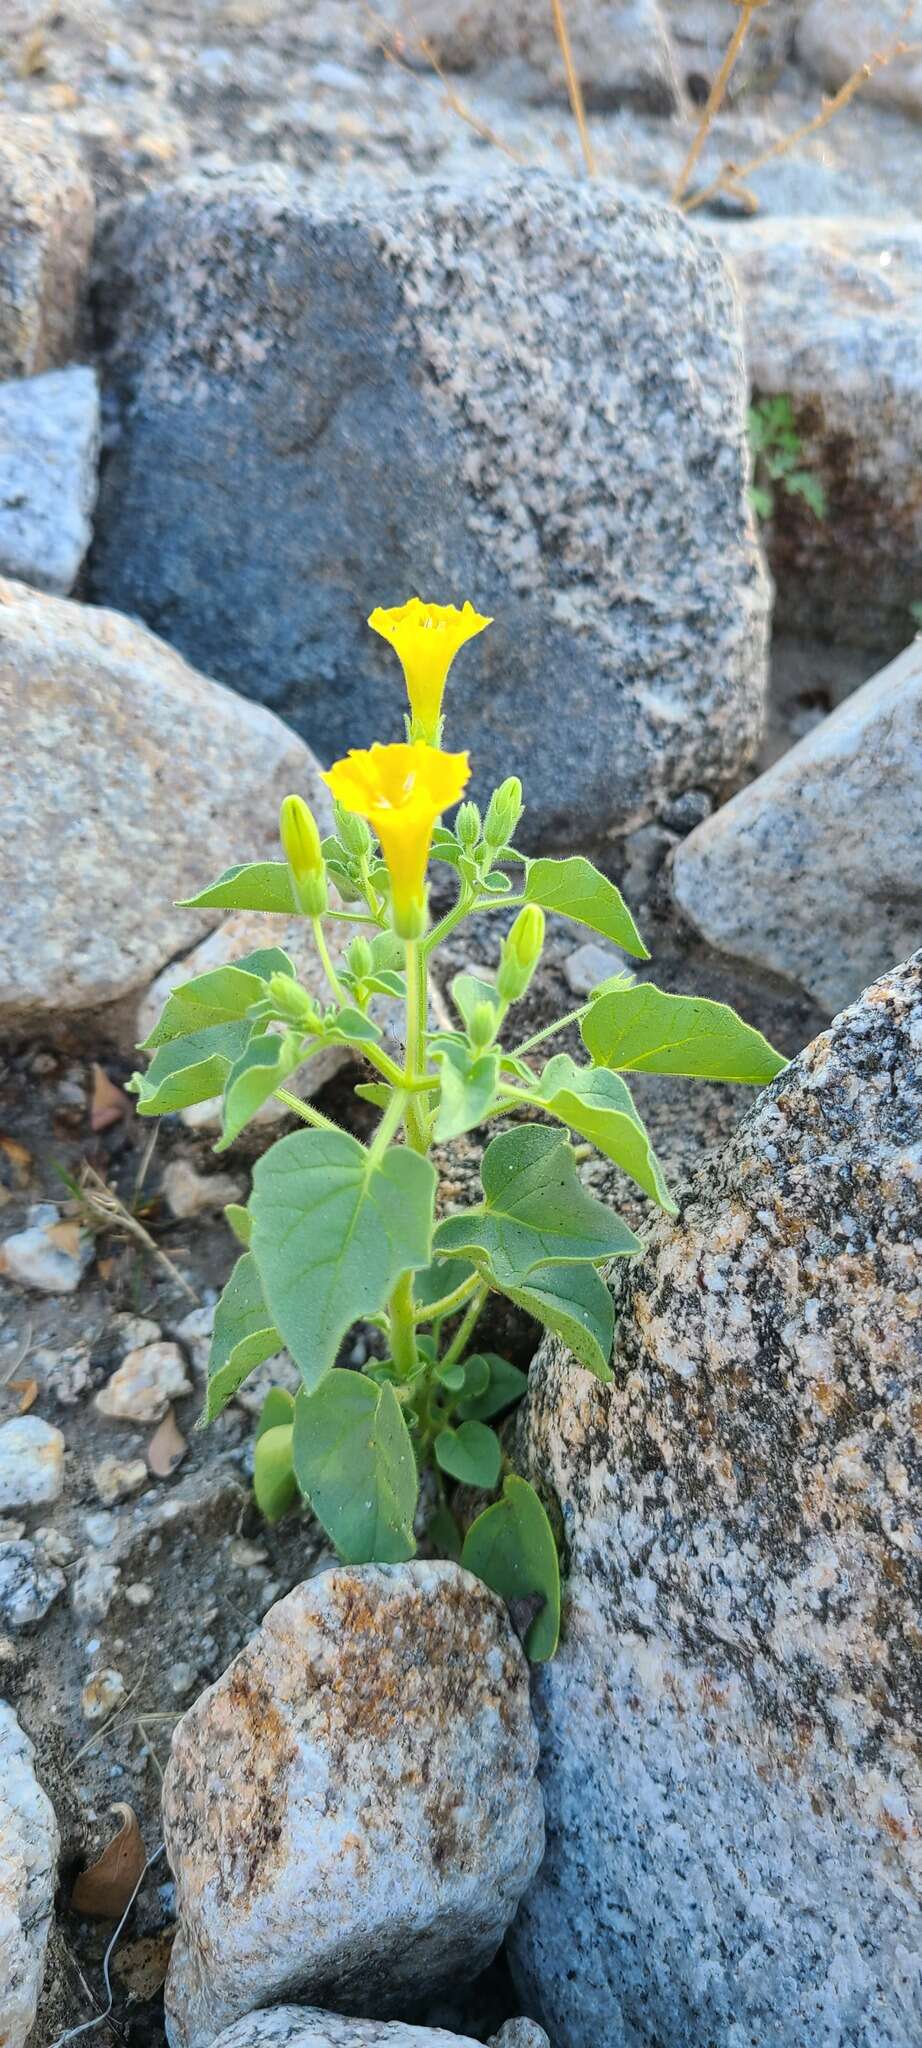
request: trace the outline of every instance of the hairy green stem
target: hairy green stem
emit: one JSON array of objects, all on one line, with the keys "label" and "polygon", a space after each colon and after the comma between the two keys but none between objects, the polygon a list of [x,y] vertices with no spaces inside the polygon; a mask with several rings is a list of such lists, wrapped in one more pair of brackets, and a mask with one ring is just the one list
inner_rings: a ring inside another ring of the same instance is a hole
[{"label": "hairy green stem", "polygon": [[407,1271],[400,1278],[391,1296],[388,1306],[391,1355],[398,1370],[404,1378],[409,1378],[418,1362],[415,1335],[412,1273]]},{"label": "hairy green stem", "polygon": [[378,1165],[391,1140],[395,1135],[403,1120],[409,1097],[403,1087],[397,1087],[382,1115],[369,1150],[369,1167]]},{"label": "hairy green stem", "polygon": [[571,1024],[580,1020],[588,1011],[591,1006],[589,1001],[561,1017],[561,1018],[538,1031],[517,1046],[509,1049],[509,1056],[517,1058],[555,1034],[566,1028]]},{"label": "hairy green stem", "polygon": [[454,1338],[440,1361],[440,1371],[452,1365],[463,1355],[469,1338],[482,1310],[489,1291],[487,1283],[479,1283],[475,1294]]},{"label": "hairy green stem", "polygon": [[425,1154],[429,1149],[428,1126],[428,1112],[424,1103],[420,1102],[414,1085],[426,1075],[425,1035],[428,1017],[427,953],[419,941],[406,941],[406,1041],[404,1085],[410,1096],[406,1116],[407,1140],[415,1151]]},{"label": "hairy green stem", "polygon": [[274,1091],[275,1097],[291,1111],[305,1122],[316,1128],[339,1131],[340,1127],[331,1119],[327,1117],[310,1105],[283,1088],[279,1088]]},{"label": "hairy green stem", "polygon": [[329,953],[320,917],[314,917],[311,921],[316,948],[325,974],[336,1001],[341,1005],[346,1005],[347,996],[339,980]]},{"label": "hairy green stem", "polygon": [[430,1306],[417,1306],[414,1311],[414,1318],[417,1323],[427,1323],[441,1320],[462,1307],[469,1301],[479,1284],[476,1274],[471,1275],[449,1294]]}]

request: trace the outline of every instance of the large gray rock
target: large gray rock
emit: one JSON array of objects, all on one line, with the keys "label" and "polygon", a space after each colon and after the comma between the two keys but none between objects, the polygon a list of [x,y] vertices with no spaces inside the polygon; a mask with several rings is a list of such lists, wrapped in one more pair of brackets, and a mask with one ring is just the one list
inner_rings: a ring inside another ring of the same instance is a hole
[{"label": "large gray rock", "polygon": [[5,111],[0,133],[0,379],[23,377],[64,364],[78,352],[83,335],[94,219],[93,190],[76,153],[49,121],[12,117]]},{"label": "large gray rock", "polygon": [[303,1584],[269,1611],[258,1634],[178,1724],[164,1787],[164,1840],[176,1879],[179,1923],[165,1996],[170,2048],[208,2048],[222,2028],[268,2001],[297,1997],[385,2017],[442,1988],[461,1967],[468,1977],[490,1961],[541,1858],[543,1826],[527,1666],[500,1601],[452,1563],[334,1569]]},{"label": "large gray rock", "polygon": [[[354,2018],[287,2005],[250,2014],[221,2034],[214,2048],[478,2048],[471,2039],[438,2029],[395,2022]],[[547,2048],[547,2037],[527,2020],[508,2022],[489,2048]]]},{"label": "large gray rock", "polygon": [[777,589],[776,624],[781,628],[896,652],[912,631],[912,613],[922,582],[922,226],[846,217],[837,219],[766,219],[721,225],[717,236],[738,277],[743,303],[749,373],[756,397],[789,396],[802,446],[802,465],[824,485],[828,514],[820,521],[802,500],[778,491],[775,516],[765,534]]},{"label": "large gray rock", "polygon": [[0,1026],[90,1009],[141,989],[168,959],[221,917],[174,907],[233,861],[270,855],[276,847],[279,800],[290,790],[301,790],[322,817],[329,817],[328,800],[307,747],[270,714],[191,670],[177,654],[132,620],[0,582],[0,893]]},{"label": "large gray rock", "polygon": [[863,97],[919,115],[922,109],[922,4],[915,0],[853,0],[811,0],[797,34],[798,56],[832,92],[866,63],[871,54],[903,41],[907,50],[886,67],[872,69],[861,87]]},{"label": "large gray rock", "polygon": [[272,171],[177,183],[118,215],[103,249],[110,388],[122,407],[122,432],[105,468],[91,568],[94,591],[163,629],[187,656],[279,710],[325,755],[402,732],[403,694],[394,653],[363,624],[371,605],[423,593],[478,600],[497,623],[457,660],[447,699],[447,744],[470,746],[481,793],[514,768],[526,775],[531,841],[590,840],[644,820],[685,787],[718,790],[750,756],[762,719],[767,591],[745,508],[744,386],[736,305],[720,258],[670,210],[582,182],[519,177],[466,191],[426,186],[398,199],[322,199],[292,173]]},{"label": "large gray rock", "polygon": [[873,977],[907,956],[922,934],[922,641],[918,640],[767,771],[695,830],[676,850],[673,869],[675,894],[682,909],[716,947],[794,980],[832,1014],[849,1003]]},{"label": "large gray rock", "polygon": [[[588,107],[602,110],[627,103],[659,113],[677,111],[679,93],[670,44],[658,0],[567,0],[566,19],[572,56]],[[442,64],[461,71],[491,69],[498,59],[520,59],[528,67],[530,94],[537,99],[551,96],[567,102],[568,92],[564,64],[550,4],[537,6],[530,0],[454,0],[408,0],[402,12],[408,47],[411,51],[423,40]]]},{"label": "large gray rock", "polygon": [[99,399],[95,374],[89,367],[75,366],[0,386],[0,574],[16,577],[40,589],[67,595],[73,588],[91,537],[91,517],[96,498],[99,443]]},{"label": "large gray rock", "polygon": [[922,953],[839,1017],[753,1104],[730,1143],[688,1185],[678,1219],[658,1222],[645,1255],[618,1284],[619,1335],[613,1385],[603,1389],[553,1344],[543,1346],[533,1370],[521,1443],[530,1467],[561,1507],[571,1576],[562,1650],[541,1674],[537,1699],[548,1832],[547,1857],[511,1936],[518,1987],[561,2048],[744,2048],[916,2048],[922,1995],[919,1567],[922,1545],[912,1506],[920,1469],[915,1428],[922,1387]]},{"label": "large gray rock", "polygon": [[59,1837],[53,1808],[34,1773],[32,1746],[20,1727],[12,1708],[0,1701],[0,2041],[4,2048],[23,2048],[34,2022],[42,1983],[46,1947],[53,1916]]}]

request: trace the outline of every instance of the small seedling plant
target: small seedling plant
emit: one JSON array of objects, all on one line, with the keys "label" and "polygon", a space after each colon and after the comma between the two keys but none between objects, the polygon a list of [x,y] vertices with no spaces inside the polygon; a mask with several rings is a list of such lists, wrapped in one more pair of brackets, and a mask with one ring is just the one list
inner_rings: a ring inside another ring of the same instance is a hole
[{"label": "small seedling plant", "polygon": [[750,489],[750,502],[759,520],[766,521],[774,516],[779,491],[793,498],[801,498],[819,522],[825,520],[827,512],[826,494],[821,480],[804,466],[804,450],[789,395],[781,395],[756,401],[748,410],[748,430],[754,470],[754,480]]},{"label": "small seedling plant", "polygon": [[[442,695],[458,649],[492,622],[472,609],[411,601],[368,621],[397,650],[410,701],[404,741],[351,751],[327,772],[336,830],[325,837],[300,795],[284,800],[279,828],[284,859],[233,867],[188,902],[193,907],[303,917],[321,961],[330,999],[322,1006],[300,981],[286,952],[273,944],[175,988],[146,1044],[151,1064],[132,1084],[142,1116],[169,1114],[220,1094],[224,1151],[273,1095],[301,1122],[257,1160],[249,1201],[226,1212],[243,1249],[216,1308],[204,1418],[214,1420],[255,1368],[286,1348],[302,1377],[297,1397],[277,1388],[264,1401],[255,1448],[255,1496],[271,1521],[305,1499],[344,1562],[407,1561],[418,1545],[457,1559],[530,1617],[525,1646],[534,1661],[553,1655],[559,1626],[559,1564],[551,1525],[535,1489],[512,1470],[497,1426],[523,1394],[527,1378],[512,1362],[477,1344],[477,1322],[492,1293],[503,1296],[565,1342],[579,1364],[602,1381],[610,1379],[614,1309],[601,1267],[641,1249],[629,1225],[583,1185],[571,1133],[620,1166],[658,1207],[674,1214],[674,1203],[625,1076],[638,1071],[764,1084],[784,1063],[763,1036],[722,1003],[667,993],[618,973],[569,1014],[522,1038],[515,1017],[541,959],[547,911],[575,920],[642,962],[650,957],[618,888],[584,857],[527,859],[514,845],[523,810],[521,783],[513,774],[493,793],[485,814],[464,798],[469,756],[442,750]],[[352,1047],[374,1073],[355,1090],[381,1114],[370,1143],[362,1143],[287,1085],[323,1046]],[[428,983],[439,948],[472,913],[514,910],[493,979],[460,972],[451,983],[455,1022],[431,1028]],[[433,1149],[502,1118],[506,1122],[482,1152],[482,1198],[463,1212],[439,1214]],[[353,1324],[373,1325],[384,1353],[355,1370],[337,1363]],[[426,883],[431,859],[453,869],[457,887],[453,905],[432,924]],[[403,1059],[392,1057],[374,1011],[381,997],[403,1006]],[[459,1489],[495,1497],[461,1530]],[[585,1060],[549,1046],[565,1026],[579,1026]],[[356,928],[341,959],[329,941],[342,919]]]}]

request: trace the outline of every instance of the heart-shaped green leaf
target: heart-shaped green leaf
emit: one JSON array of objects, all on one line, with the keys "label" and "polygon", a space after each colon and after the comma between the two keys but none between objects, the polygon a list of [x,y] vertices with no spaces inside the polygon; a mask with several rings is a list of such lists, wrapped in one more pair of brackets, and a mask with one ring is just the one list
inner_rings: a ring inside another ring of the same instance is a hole
[{"label": "heart-shaped green leaf", "polygon": [[[527,1375],[498,1354],[486,1353],[479,1360],[487,1369],[486,1384],[478,1390],[466,1378],[463,1394],[457,1405],[457,1412],[463,1419],[487,1420],[513,1405],[523,1396],[528,1384]],[[474,1356],[464,1362],[469,1371],[476,1362]]]},{"label": "heart-shaped green leaf", "polygon": [[301,1129],[278,1142],[256,1165],[249,1207],[253,1223],[252,1248],[270,1312],[309,1389],[316,1387],[334,1362],[340,1342],[353,1321],[382,1309],[402,1272],[426,1267],[430,1258],[436,1173],[430,1161],[402,1146],[393,1146],[377,1161],[347,1132]]},{"label": "heart-shaped green leaf", "polygon": [[243,1052],[253,1033],[252,1022],[244,1021],[214,1025],[159,1046],[146,1072],[133,1074],[126,1091],[136,1094],[138,1115],[145,1116],[173,1113],[220,1095],[228,1073]]},{"label": "heart-shaped green leaf", "polygon": [[496,1101],[500,1065],[498,1052],[493,1051],[474,1056],[466,1042],[459,1046],[444,1043],[433,1052],[441,1075],[441,1092],[434,1136],[438,1142],[448,1141],[476,1127]]},{"label": "heart-shaped green leaf", "polygon": [[502,1006],[494,984],[467,972],[455,976],[451,985],[452,999],[467,1029],[471,1027],[472,1018],[480,1004],[484,1003],[498,1013]]},{"label": "heart-shaped green leaf", "polygon": [[290,916],[297,914],[287,862],[260,862],[231,866],[212,884],[188,899],[181,899],[179,907],[241,909],[281,913]]},{"label": "heart-shaped green leaf", "polygon": [[291,958],[280,948],[267,948],[254,953],[235,963],[211,970],[173,989],[156,1025],[140,1049],[151,1050],[176,1038],[211,1026],[243,1019],[251,1005],[266,997],[265,983],[274,972],[294,974]]},{"label": "heart-shaped green leaf", "polygon": [[553,1658],[558,1642],[560,1621],[560,1580],[559,1563],[551,1527],[541,1501],[527,1480],[511,1475],[505,1479],[502,1499],[486,1509],[473,1523],[462,1547],[461,1564],[508,1603],[540,1600],[540,1609],[531,1622],[524,1641],[527,1654],[534,1663]]},{"label": "heart-shaped green leaf", "polygon": [[556,1132],[538,1124],[518,1126],[499,1135],[485,1150],[481,1171],[486,1203],[441,1221],[435,1233],[434,1248],[440,1255],[465,1256],[506,1292],[508,1282],[522,1282],[539,1266],[570,1261],[596,1261],[637,1252],[640,1243],[625,1223],[582,1187],[571,1145]]},{"label": "heart-shaped green leaf", "polygon": [[298,1501],[299,1489],[293,1466],[293,1427],[291,1421],[262,1431],[255,1444],[253,1481],[256,1506],[269,1523],[276,1523]]},{"label": "heart-shaped green leaf", "polygon": [[[551,1114],[589,1140],[596,1148],[624,1169],[652,1199],[670,1215],[678,1213],[650,1139],[625,1082],[618,1075],[602,1068],[579,1068],[569,1055],[560,1054],[547,1063],[534,1089],[534,1099]],[[640,1249],[636,1239],[632,1249]]]},{"label": "heart-shaped green leaf", "polygon": [[538,1267],[523,1281],[514,1284],[508,1281],[497,1282],[501,1292],[563,1341],[579,1362],[604,1383],[612,1378],[609,1364],[614,1332],[614,1313],[609,1289],[593,1265],[587,1264]]},{"label": "heart-shaped green leaf", "polygon": [[209,1360],[206,1403],[202,1422],[213,1421],[247,1377],[257,1366],[282,1349],[282,1341],[266,1306],[255,1261],[248,1251],[236,1263],[216,1307]]},{"label": "heart-shaped green leaf", "polygon": [[222,1108],[222,1136],[213,1149],[217,1152],[225,1151],[243,1129],[313,1050],[315,1042],[301,1040],[293,1034],[279,1035],[273,1031],[253,1037],[228,1074],[225,1084]]},{"label": "heart-shaped green leaf", "polygon": [[762,1085],[771,1080],[786,1063],[759,1031],[744,1022],[730,1006],[703,998],[665,993],[647,982],[598,996],[581,1022],[581,1036],[595,1064],[617,1070],[672,1074]]},{"label": "heart-shaped green leaf", "polygon": [[388,1383],[377,1385],[360,1373],[333,1369],[313,1393],[301,1392],[296,1399],[294,1434],[294,1467],[299,1485],[342,1560],[347,1563],[404,1562],[415,1554],[413,1523],[418,1493],[418,1474],[412,1443],[395,1390]]},{"label": "heart-shaped green leaf", "polygon": [[501,1465],[501,1448],[496,1434],[481,1421],[469,1420],[460,1424],[458,1428],[445,1428],[436,1436],[433,1447],[436,1460],[441,1470],[460,1483],[480,1489],[491,1490],[497,1483]]},{"label": "heart-shaped green leaf", "polygon": [[524,891],[526,900],[568,917],[609,938],[635,957],[646,959],[650,957],[619,890],[584,857],[574,856],[566,859],[541,858],[530,863],[527,870]]}]

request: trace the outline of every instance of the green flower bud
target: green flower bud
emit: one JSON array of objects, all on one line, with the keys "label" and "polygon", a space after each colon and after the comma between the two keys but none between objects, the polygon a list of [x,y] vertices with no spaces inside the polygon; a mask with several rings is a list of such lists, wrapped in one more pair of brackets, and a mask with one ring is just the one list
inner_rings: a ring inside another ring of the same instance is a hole
[{"label": "green flower bud", "polygon": [[513,776],[506,779],[492,794],[483,827],[483,837],[489,847],[498,849],[510,843],[523,813],[522,786],[518,777]]},{"label": "green flower bud", "polygon": [[495,1037],[497,1014],[493,1005],[485,999],[477,1003],[470,1017],[469,1034],[471,1041],[475,1048],[482,1049],[490,1045]]},{"label": "green flower bud", "polygon": [[366,821],[354,813],[348,811],[339,802],[334,801],[334,813],[337,835],[345,848],[356,859],[366,858],[371,854],[373,843],[372,834]]},{"label": "green flower bud", "polygon": [[501,962],[497,979],[497,988],[503,1002],[513,1002],[521,998],[527,990],[542,952],[545,933],[544,913],[538,905],[526,904],[520,911],[501,949]]},{"label": "green flower bud", "polygon": [[482,825],[481,816],[478,806],[469,800],[459,807],[455,821],[455,829],[457,837],[466,850],[470,851],[477,844],[481,834]]},{"label": "green flower bud", "polygon": [[329,906],[325,866],[318,827],[309,806],[298,795],[289,795],[282,803],[280,815],[280,838],[289,869],[295,903],[304,914],[314,917],[322,915]]},{"label": "green flower bud", "polygon": [[361,935],[357,935],[351,942],[347,950],[346,959],[350,971],[357,980],[364,980],[372,973],[374,964],[371,947],[367,939]]},{"label": "green flower bud", "polygon": [[276,1013],[285,1021],[305,1030],[317,1028],[320,1021],[319,1008],[309,993],[292,977],[278,970],[270,976],[268,983],[268,993]]}]

